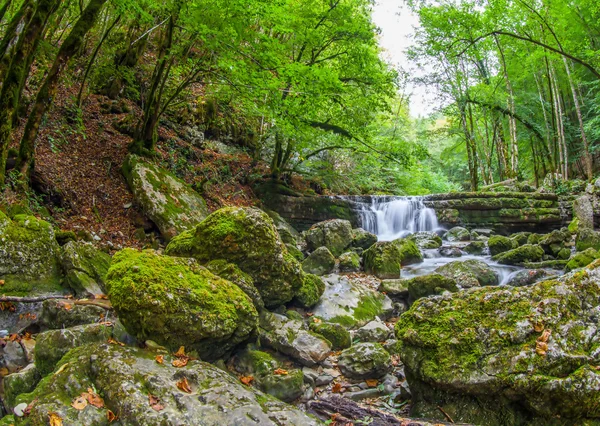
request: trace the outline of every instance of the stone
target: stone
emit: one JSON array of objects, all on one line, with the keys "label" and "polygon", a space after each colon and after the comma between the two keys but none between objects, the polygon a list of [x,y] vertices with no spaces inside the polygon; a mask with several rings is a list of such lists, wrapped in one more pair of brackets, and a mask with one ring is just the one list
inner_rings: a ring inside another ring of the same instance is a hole
[{"label": "stone", "polygon": [[574,219],[578,219],[578,230],[583,228],[590,229],[594,230],[594,211],[592,203],[592,199],[588,194],[580,196],[573,201],[573,213]]},{"label": "stone", "polygon": [[596,250],[600,250],[600,232],[585,228],[580,230],[577,234],[576,239],[576,247],[577,251],[583,251],[589,248],[592,248]]},{"label": "stone", "polygon": [[360,257],[357,253],[353,252],[347,252],[340,255],[339,260],[339,266],[340,272],[356,272],[360,271],[361,267],[360,261]]},{"label": "stone", "polygon": [[271,348],[294,359],[303,365],[311,367],[324,360],[328,356],[331,349],[331,343],[322,336],[309,332],[301,321],[289,319],[285,316],[265,311],[261,313],[259,333],[259,338],[261,345]]},{"label": "stone", "polygon": [[[27,419],[32,424],[47,424],[49,413],[55,413],[61,418],[64,425],[107,425],[107,411],[118,413],[120,424],[171,425],[197,425],[200,418],[202,424],[248,426],[252,425],[271,426],[318,425],[318,421],[299,410],[241,382],[235,377],[215,366],[198,360],[190,360],[185,367],[178,368],[171,365],[172,357],[166,354],[164,363],[160,364],[155,361],[156,352],[136,348],[107,344],[96,344],[75,349],[65,356],[55,374],[44,379],[32,393],[20,396],[17,400],[31,405],[31,411]],[[89,388],[94,389],[104,399],[105,407],[97,408],[89,405],[83,410],[74,409],[70,403]],[[187,393],[177,388],[177,383],[185,378],[193,392]],[[149,402],[149,394],[156,403]]]},{"label": "stone", "polygon": [[550,233],[545,235],[540,238],[539,244],[544,250],[544,252],[552,256],[555,256],[571,241],[572,237],[569,231],[565,228],[559,230],[555,230]]},{"label": "stone", "polygon": [[327,247],[335,257],[342,254],[346,248],[352,244],[353,240],[352,224],[347,220],[339,219],[331,219],[314,225],[304,234],[308,250],[313,251],[320,247]]},{"label": "stone", "polygon": [[458,291],[459,289],[455,280],[446,276],[434,273],[432,274],[420,276],[407,280],[406,284],[408,288],[409,297],[408,300],[410,304],[423,297],[427,297],[433,295],[438,295],[447,291],[452,292]]},{"label": "stone", "polygon": [[455,258],[462,257],[462,253],[460,249],[456,247],[446,246],[445,247],[441,247],[438,249],[438,253],[443,257],[453,257]]},{"label": "stone", "polygon": [[576,269],[584,267],[590,264],[600,257],[600,252],[592,248],[589,248],[583,251],[575,253],[569,260],[565,267],[565,271],[569,272]]},{"label": "stone", "polygon": [[107,286],[112,305],[126,329],[140,341],[151,339],[175,351],[181,346],[197,351],[203,359],[212,360],[222,356],[237,345],[247,340],[257,327],[258,314],[252,300],[236,285],[213,274],[194,260],[160,255],[152,250],[140,251],[132,249],[124,249],[114,255],[112,264],[107,277]]},{"label": "stone", "polygon": [[325,247],[319,247],[308,256],[302,263],[302,268],[305,272],[319,276],[331,273],[335,267],[335,258],[331,252]]},{"label": "stone", "polygon": [[434,273],[442,275],[455,281],[459,288],[468,288],[480,286],[495,286],[499,284],[499,275],[488,265],[483,261],[472,259],[462,261],[454,261],[437,268]]},{"label": "stone", "polygon": [[0,368],[5,369],[9,374],[17,372],[26,366],[29,362],[27,355],[22,345],[17,341],[9,341],[4,343],[7,343],[0,347]]},{"label": "stone", "polygon": [[517,246],[527,244],[529,237],[533,234],[530,232],[520,232],[511,235],[510,238],[512,240],[516,243]]},{"label": "stone", "polygon": [[99,306],[74,304],[63,299],[52,299],[46,300],[42,303],[41,312],[38,317],[38,325],[43,329],[59,329],[100,322],[106,319],[106,310]]},{"label": "stone", "polygon": [[486,250],[486,245],[484,241],[472,241],[462,249],[468,254],[475,255],[481,255],[485,254]]},{"label": "stone", "polygon": [[293,256],[298,262],[303,262],[305,258],[305,256],[299,248],[294,244],[290,244],[286,243],[285,245],[289,254]]},{"label": "stone", "polygon": [[67,284],[79,297],[88,297],[103,294],[105,293],[105,277],[111,262],[111,257],[107,254],[95,248],[92,243],[71,241],[63,246],[61,258],[61,262]]},{"label": "stone", "polygon": [[8,375],[3,378],[3,383],[4,393],[3,402],[6,409],[11,412],[14,407],[17,396],[33,391],[41,378],[40,374],[35,365],[36,364],[31,363],[21,370]]},{"label": "stone", "polygon": [[391,330],[386,326],[386,324],[377,318],[376,319],[368,323],[362,327],[357,330],[354,335],[355,338],[362,342],[382,342],[386,341],[391,334]]},{"label": "stone", "polygon": [[548,278],[551,274],[543,269],[533,269],[529,270],[521,270],[512,275],[506,284],[506,285],[515,287],[519,287],[531,285],[543,279]]},{"label": "stone", "polygon": [[408,279],[388,279],[386,280],[382,280],[378,289],[379,291],[384,293],[390,297],[394,300],[401,299],[407,299],[409,294],[408,287]]},{"label": "stone", "polygon": [[414,233],[407,237],[407,239],[414,241],[417,246],[421,249],[433,249],[441,247],[442,243],[441,237],[434,232],[422,231]]},{"label": "stone", "polygon": [[544,255],[544,251],[540,245],[533,245],[528,244],[517,247],[518,248],[499,254],[493,257],[494,260],[501,264],[512,265],[517,265],[522,264],[525,262],[538,262],[542,260]]},{"label": "stone", "polygon": [[287,244],[295,246],[300,241],[301,237],[300,233],[295,229],[284,219],[276,212],[265,208],[265,212],[273,221],[282,241]]},{"label": "stone", "polygon": [[207,206],[203,198],[183,181],[170,173],[166,170],[137,156],[130,154],[126,158],[123,164],[122,170],[136,202],[141,208],[146,216],[156,225],[164,239],[168,241],[178,234],[192,228],[207,217],[209,213]]},{"label": "stone", "polygon": [[338,365],[342,373],[349,378],[358,379],[375,379],[383,377],[391,368],[391,361],[389,353],[378,343],[359,343],[343,351],[338,358]]},{"label": "stone", "polygon": [[377,242],[377,237],[376,235],[365,230],[361,228],[357,228],[352,230],[352,244],[351,242],[352,247],[359,248],[366,250],[370,248],[374,244]]},{"label": "stone", "polygon": [[236,265],[221,259],[209,262],[204,266],[212,273],[226,280],[231,282],[240,288],[252,301],[257,310],[264,309],[264,303],[260,294],[254,285],[254,281],[251,276],[239,269]]},{"label": "stone", "polygon": [[465,228],[458,226],[456,226],[447,231],[443,238],[450,242],[465,241],[469,241],[471,238],[470,232]]},{"label": "stone", "polygon": [[489,250],[491,255],[494,256],[501,253],[511,250],[517,247],[518,244],[513,240],[509,238],[504,236],[497,235],[489,238],[488,243]]},{"label": "stone", "polygon": [[431,299],[421,299],[400,317],[395,329],[399,344],[400,354],[413,397],[412,416],[445,420],[436,407],[443,406],[445,411],[455,422],[493,425],[508,424],[545,424],[551,419],[559,418],[564,424],[585,424],[585,420],[600,417],[600,376],[597,371],[598,326],[597,313],[600,308],[600,261],[596,261],[585,270],[523,287],[487,287]]},{"label": "stone", "polygon": [[382,279],[386,279],[399,278],[402,266],[408,265],[421,262],[423,259],[421,252],[413,241],[406,239],[398,239],[393,241],[378,242],[369,249],[365,251],[363,255],[365,272],[373,274]]},{"label": "stone", "polygon": [[296,304],[304,308],[310,308],[318,303],[325,290],[325,284],[321,278],[313,274],[305,274],[303,278],[303,283],[293,300]]},{"label": "stone", "polygon": [[350,332],[340,324],[317,321],[319,322],[312,321],[309,325],[310,330],[322,336],[331,343],[333,350],[341,350],[350,347],[352,343]]},{"label": "stone", "polygon": [[235,264],[244,272],[251,276],[267,308],[272,308],[291,301],[302,285],[304,276],[300,263],[290,254],[281,240],[273,223],[267,214],[256,208],[228,207],[216,211],[194,229],[183,233],[172,240],[164,252],[171,256],[192,257],[203,263],[219,259]]}]

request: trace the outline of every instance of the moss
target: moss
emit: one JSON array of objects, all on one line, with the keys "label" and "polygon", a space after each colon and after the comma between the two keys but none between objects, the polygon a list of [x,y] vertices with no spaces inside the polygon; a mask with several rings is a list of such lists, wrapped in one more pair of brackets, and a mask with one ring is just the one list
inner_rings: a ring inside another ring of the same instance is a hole
[{"label": "moss", "polygon": [[335,266],[335,258],[331,252],[325,247],[319,247],[314,251],[304,260],[302,264],[302,268],[305,272],[317,275],[325,275],[330,273],[334,270]]},{"label": "moss", "polygon": [[71,241],[77,241],[77,237],[75,233],[72,231],[62,231],[60,230],[55,232],[55,238],[57,242],[60,246],[64,246],[66,244]]},{"label": "moss", "polygon": [[538,245],[531,245],[527,244],[514,249],[494,256],[492,259],[502,264],[514,265],[521,264],[525,262],[536,262],[541,261],[544,255],[544,250]]},{"label": "moss", "polygon": [[600,258],[600,253],[592,248],[589,248],[581,252],[577,253],[571,257],[565,267],[565,271],[568,272],[572,271],[572,270],[584,267],[590,264],[597,259]]},{"label": "moss", "polygon": [[455,292],[459,290],[454,280],[438,274],[431,274],[413,278],[407,281],[406,284],[408,288],[409,296],[409,300],[411,303],[423,297],[426,297],[432,295],[441,294],[446,291]]},{"label": "moss", "polygon": [[339,268],[341,272],[356,272],[360,270],[360,257],[357,253],[353,252],[346,252],[339,257]]},{"label": "moss", "polygon": [[516,248],[518,244],[515,240],[511,240],[510,238],[502,236],[491,236],[488,241],[488,245],[491,255],[494,256],[499,254]]},{"label": "moss", "polygon": [[595,231],[590,229],[585,228],[578,231],[576,239],[576,247],[577,251],[583,251],[589,248],[592,248],[596,250],[600,250],[600,232]]},{"label": "moss", "polygon": [[240,270],[237,266],[222,259],[214,260],[205,265],[207,269],[216,275],[237,285],[253,302],[258,311],[264,307],[264,303],[258,291],[254,285],[254,282],[251,276]]},{"label": "moss", "polygon": [[499,284],[499,279],[498,275],[489,265],[482,261],[475,259],[470,259],[463,261],[453,261],[436,269],[435,273],[442,275],[453,280],[462,288],[467,288],[481,286],[494,286]]},{"label": "moss", "polygon": [[292,244],[286,243],[286,247],[288,251],[294,258],[296,260],[301,263],[305,258],[304,254],[297,248],[297,246]]},{"label": "moss", "polygon": [[343,326],[350,328],[356,325],[356,321],[352,316],[348,315],[339,315],[329,319],[330,322],[342,325]]},{"label": "moss", "polygon": [[357,306],[354,310],[354,318],[358,321],[370,320],[375,318],[377,316],[382,312],[383,304],[381,298],[377,297],[373,295],[365,295],[359,302]]},{"label": "moss", "polygon": [[400,276],[401,266],[401,258],[399,246],[391,242],[378,242],[365,251],[363,255],[365,272],[375,275],[380,278],[384,279],[389,278],[397,278]]},{"label": "moss", "polygon": [[415,243],[409,239],[397,239],[392,242],[399,248],[400,258],[400,262],[402,266],[418,263],[423,261],[423,256],[419,249]]},{"label": "moss", "polygon": [[350,334],[342,324],[321,322],[320,323],[312,322],[309,326],[311,330],[320,335],[330,342],[333,350],[341,350],[350,347],[352,342]]},{"label": "moss", "polygon": [[304,276],[302,285],[295,296],[294,301],[302,307],[309,308],[315,305],[319,300],[325,289],[325,284],[322,279],[315,275],[311,274],[305,274]]},{"label": "moss", "polygon": [[579,218],[575,217],[570,223],[568,226],[568,231],[573,234],[577,234],[579,227]]}]

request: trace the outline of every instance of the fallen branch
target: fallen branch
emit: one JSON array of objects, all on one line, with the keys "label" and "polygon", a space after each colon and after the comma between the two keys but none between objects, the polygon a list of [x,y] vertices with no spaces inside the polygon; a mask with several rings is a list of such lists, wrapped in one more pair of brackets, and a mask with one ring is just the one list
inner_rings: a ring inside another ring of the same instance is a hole
[{"label": "fallen branch", "polygon": [[58,296],[54,295],[52,296],[46,296],[28,297],[6,296],[0,296],[0,302],[24,303],[35,303],[53,299],[68,299],[73,297],[71,296]]},{"label": "fallen branch", "polygon": [[[354,423],[361,420],[371,419],[370,426],[399,425],[403,424],[404,421],[394,416],[372,408],[363,407],[352,400],[337,396],[331,396],[331,397],[310,401],[308,405],[311,410],[327,418],[335,418],[336,422],[343,424],[348,423]],[[415,425],[420,424],[416,422]]]},{"label": "fallen branch", "polygon": [[447,418],[450,423],[455,423],[454,421],[446,411],[440,406],[437,406],[438,410]]}]

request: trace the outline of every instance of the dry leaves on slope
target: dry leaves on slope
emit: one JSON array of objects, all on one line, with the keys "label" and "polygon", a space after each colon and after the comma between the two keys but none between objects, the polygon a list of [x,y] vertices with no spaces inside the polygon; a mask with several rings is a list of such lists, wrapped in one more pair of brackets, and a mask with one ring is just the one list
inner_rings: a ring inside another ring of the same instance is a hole
[{"label": "dry leaves on slope", "polygon": [[240,376],[240,381],[244,384],[250,386],[253,381],[254,381],[254,377],[252,376],[242,376],[241,378]]},{"label": "dry leaves on slope", "polygon": [[54,412],[50,412],[48,415],[49,421],[50,426],[63,426],[63,421],[61,417],[58,414]]},{"label": "dry leaves on slope", "polygon": [[188,393],[192,393],[192,390],[186,377],[182,377],[176,384],[178,389],[179,389],[184,392]]},{"label": "dry leaves on slope", "polygon": [[71,406],[78,410],[83,410],[88,404],[93,406],[97,408],[104,408],[104,401],[92,388],[88,388],[87,392],[84,392],[72,402]]},{"label": "dry leaves on slope", "polygon": [[288,371],[284,369],[280,368],[278,368],[273,371],[274,376],[275,375],[288,375]]},{"label": "dry leaves on slope", "polygon": [[151,394],[148,394],[149,405],[156,411],[160,411],[164,409],[164,405],[160,402],[159,398]]}]

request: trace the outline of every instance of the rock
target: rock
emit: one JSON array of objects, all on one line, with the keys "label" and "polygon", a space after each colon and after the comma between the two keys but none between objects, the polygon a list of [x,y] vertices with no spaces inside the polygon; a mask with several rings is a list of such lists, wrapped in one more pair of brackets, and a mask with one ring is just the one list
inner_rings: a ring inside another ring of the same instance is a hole
[{"label": "rock", "polygon": [[251,299],[236,285],[213,274],[193,260],[160,255],[150,250],[141,252],[131,249],[125,249],[115,254],[107,278],[107,286],[112,305],[126,329],[140,341],[151,339],[175,351],[181,346],[196,350],[203,359],[211,360],[219,357],[249,337],[257,327],[258,314]]},{"label": "rock", "polygon": [[460,288],[467,288],[481,286],[495,286],[499,284],[499,276],[491,267],[484,262],[479,260],[470,259],[465,261],[454,261],[437,268],[434,273],[453,279]]},{"label": "rock", "polygon": [[96,342],[105,342],[112,336],[112,330],[109,326],[98,324],[88,324],[64,329],[47,331],[37,335],[35,349],[35,365],[41,376],[43,377],[52,372],[57,364],[66,353],[70,350],[77,347]]},{"label": "rock", "polygon": [[496,235],[489,238],[488,243],[489,250],[491,255],[494,256],[499,254],[513,249],[519,245],[515,241],[507,237],[503,236]]},{"label": "rock", "polygon": [[530,232],[521,232],[513,234],[509,238],[515,242],[517,246],[527,244],[529,237],[533,234]]},{"label": "rock", "polygon": [[74,304],[63,299],[51,299],[43,302],[41,312],[38,317],[38,324],[43,329],[57,329],[73,327],[80,325],[91,324],[107,320],[106,315],[106,310],[99,306]]},{"label": "rock", "polygon": [[0,211],[0,279],[4,281],[1,294],[9,296],[21,296],[47,294],[62,294],[66,292],[61,286],[60,259],[59,261],[60,248],[55,238],[54,230],[50,224],[33,216],[17,214],[12,220]]},{"label": "rock", "polygon": [[555,256],[565,247],[567,243],[571,241],[571,236],[570,232],[566,229],[559,230],[555,230],[548,234],[540,238],[539,244],[544,250],[544,252],[550,255]]},{"label": "rock", "polygon": [[565,271],[569,272],[573,270],[587,266],[600,257],[600,252],[592,248],[589,248],[581,252],[574,254],[569,260],[565,267]]},{"label": "rock", "polygon": [[301,238],[301,236],[297,230],[295,229],[284,219],[276,212],[265,208],[265,212],[273,221],[282,241],[286,244],[296,246]]},{"label": "rock", "polygon": [[342,254],[339,258],[339,268],[341,272],[356,272],[360,271],[360,257],[357,253],[353,252],[347,252]]},{"label": "rock", "polygon": [[301,287],[298,291],[294,299],[294,302],[304,308],[310,308],[318,303],[325,289],[325,284],[321,278],[312,274],[305,274],[303,278],[303,283]]},{"label": "rock", "polygon": [[301,321],[291,320],[281,315],[267,312],[262,312],[260,322],[259,337],[261,345],[271,348],[296,360],[306,366],[313,366],[327,358],[331,349],[331,343],[321,336],[309,332]]},{"label": "rock", "polygon": [[322,336],[331,343],[333,350],[340,350],[345,349],[351,346],[352,340],[349,331],[345,329],[341,324],[322,322],[310,322],[309,326],[310,330]]},{"label": "rock", "polygon": [[594,229],[594,211],[592,203],[592,199],[588,194],[580,196],[573,201],[573,213],[574,219],[578,219],[578,229]]},{"label": "rock", "polygon": [[335,269],[335,258],[331,252],[325,247],[319,247],[308,256],[302,263],[302,269],[306,272],[320,276],[329,274]]},{"label": "rock", "polygon": [[252,301],[257,310],[260,310],[264,308],[264,303],[260,294],[254,285],[252,277],[241,270],[234,264],[233,264],[221,259],[222,260],[213,260],[205,265],[208,270],[214,274],[238,286]]},{"label": "rock", "polygon": [[33,391],[41,378],[41,377],[34,363],[31,363],[21,370],[4,377],[3,382],[4,393],[3,402],[6,409],[11,412],[14,407],[16,398],[19,395]]},{"label": "rock", "polygon": [[414,233],[407,237],[407,239],[414,241],[417,246],[421,249],[433,249],[441,247],[442,243],[441,237],[434,232],[423,231]]},{"label": "rock", "polygon": [[368,323],[356,331],[354,336],[362,342],[383,342],[387,340],[391,333],[391,331],[378,317],[376,319]]},{"label": "rock", "polygon": [[338,323],[347,327],[361,326],[378,317],[385,319],[392,313],[393,309],[391,300],[385,295],[373,290],[366,285],[361,284],[358,280],[352,280],[346,276],[341,276],[334,275],[323,278],[326,284],[325,290],[318,304],[313,307],[312,311],[314,316],[328,322]]},{"label": "rock", "polygon": [[600,416],[599,394],[600,376],[597,372],[597,313],[600,306],[600,261],[596,261],[587,270],[525,287],[506,287],[484,288],[455,293],[448,297],[420,300],[401,316],[396,326],[396,335],[399,341],[400,353],[413,397],[412,415],[445,419],[436,407],[443,406],[446,413],[456,422],[497,425],[502,424],[545,424],[549,419],[558,418],[566,424],[586,423],[585,418],[596,418]]},{"label": "rock", "polygon": [[9,374],[17,372],[26,366],[29,362],[27,355],[22,345],[17,341],[9,341],[3,346],[0,346],[0,368],[5,369]]},{"label": "rock", "polygon": [[481,255],[485,254],[486,250],[486,246],[485,242],[481,241],[473,241],[463,248],[464,251],[472,255]]},{"label": "rock", "polygon": [[452,257],[457,258],[462,256],[462,253],[460,249],[456,247],[446,246],[445,247],[441,247],[438,249],[438,253],[443,257]]},{"label": "rock", "polygon": [[[62,420],[64,425],[107,425],[107,409],[119,414],[119,424],[170,425],[190,425],[199,423],[210,425],[318,425],[317,421],[295,408],[240,382],[237,378],[208,363],[192,360],[185,366],[180,368],[173,367],[168,355],[162,365],[155,361],[155,353],[135,348],[106,344],[97,344],[72,350],[61,362],[61,366],[55,374],[42,381],[33,393],[18,398],[26,403],[34,402],[27,420],[33,424],[47,424],[49,413],[56,413]],[[103,397],[105,407],[97,408],[89,405],[83,410],[74,409],[70,402],[91,388]],[[193,392],[187,393],[177,388],[177,383],[185,378]]]},{"label": "rock", "polygon": [[398,239],[393,241],[378,242],[369,249],[364,252],[364,262],[365,272],[373,274],[382,279],[399,278],[401,267],[407,265],[422,262],[423,256],[414,242],[407,239]]},{"label": "rock", "polygon": [[482,228],[476,228],[472,230],[472,233],[476,233],[480,236],[489,238],[490,237],[494,234],[494,231],[492,229]]},{"label": "rock", "polygon": [[140,206],[145,214],[158,228],[161,234],[167,241],[182,232],[192,228],[207,217],[209,213],[204,199],[184,182],[167,171],[134,155],[128,155],[125,160],[122,169],[124,175],[136,201]]},{"label": "rock", "polygon": [[506,285],[516,287],[528,286],[548,277],[552,275],[543,269],[534,269],[532,270],[521,270],[512,275]]},{"label": "rock", "polygon": [[567,230],[572,234],[577,234],[579,230],[579,220],[578,218],[574,218],[569,224]]},{"label": "rock", "polygon": [[[235,367],[238,372],[242,374],[254,377],[253,384],[262,391],[276,398],[285,402],[290,402],[295,400],[301,396],[303,392],[303,387],[304,375],[302,370],[296,369],[283,369],[281,364],[269,353],[253,349],[247,348],[236,355],[234,362]],[[286,374],[274,374],[277,369],[286,371]]]},{"label": "rock", "polygon": [[408,287],[408,279],[389,279],[387,280],[382,280],[378,290],[386,294],[394,300],[401,299],[407,299],[409,294]]},{"label": "rock", "polygon": [[443,238],[450,242],[463,241],[468,241],[471,239],[470,232],[465,228],[458,226],[456,226],[447,231]]},{"label": "rock", "polygon": [[307,250],[313,251],[322,246],[327,247],[335,257],[342,254],[346,248],[350,246],[353,241],[353,233],[351,224],[348,220],[338,219],[334,219],[318,223],[312,226],[309,230],[305,232],[305,237],[307,244]]},{"label": "rock", "polygon": [[359,343],[343,351],[338,358],[338,365],[343,374],[348,377],[355,379],[371,379],[383,377],[391,368],[391,361],[389,353],[378,343]]},{"label": "rock", "polygon": [[446,276],[434,273],[432,274],[420,276],[407,280],[406,284],[408,288],[409,297],[408,300],[410,304],[423,297],[441,294],[447,291],[452,292],[459,291],[455,280]]},{"label": "rock", "polygon": [[576,237],[576,247],[577,251],[583,251],[589,248],[592,248],[596,250],[600,250],[600,232],[591,230],[591,229],[584,228],[579,231]]},{"label": "rock", "polygon": [[493,257],[494,260],[501,264],[512,265],[517,265],[526,262],[538,262],[542,260],[544,255],[544,251],[540,245],[532,245],[526,244],[517,248],[500,254]]},{"label": "rock", "polygon": [[289,254],[293,256],[298,262],[303,262],[305,258],[304,254],[300,251],[296,245],[286,243],[285,245]]},{"label": "rock", "polygon": [[377,242],[377,236],[361,228],[357,228],[352,230],[352,244],[351,242],[352,247],[360,248],[366,250],[370,247]]},{"label": "rock", "polygon": [[166,248],[166,254],[173,256],[194,257],[201,262],[222,259],[235,264],[244,272],[251,276],[267,308],[275,307],[291,301],[302,285],[304,274],[299,263],[289,253],[281,240],[271,219],[261,210],[254,208],[225,207],[213,213],[193,230],[183,233],[172,240]]},{"label": "rock", "polygon": [[375,388],[371,388],[353,392],[346,392],[343,397],[350,399],[354,401],[358,401],[369,398],[378,398],[383,393],[379,389]]},{"label": "rock", "polygon": [[63,248],[61,262],[67,284],[79,296],[88,297],[105,293],[105,277],[110,265],[111,259],[109,255],[96,249],[91,243],[70,241]]},{"label": "rock", "polygon": [[524,262],[522,266],[528,269],[537,269],[544,268],[555,269],[559,270],[564,268],[568,262],[565,260],[545,260],[547,261],[535,262]]}]

